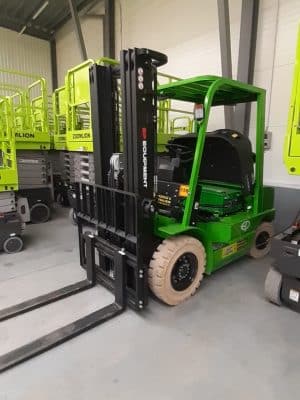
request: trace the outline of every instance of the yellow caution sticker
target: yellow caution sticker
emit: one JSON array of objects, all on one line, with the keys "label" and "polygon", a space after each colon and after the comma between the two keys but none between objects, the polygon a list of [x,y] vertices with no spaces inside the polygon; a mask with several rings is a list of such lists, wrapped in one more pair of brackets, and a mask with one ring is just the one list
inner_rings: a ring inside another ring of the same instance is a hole
[{"label": "yellow caution sticker", "polygon": [[237,242],[236,242],[232,244],[223,248],[222,251],[222,258],[225,258],[232,255],[233,254],[237,252]]},{"label": "yellow caution sticker", "polygon": [[179,197],[187,197],[189,193],[189,186],[187,185],[180,185],[179,190]]}]

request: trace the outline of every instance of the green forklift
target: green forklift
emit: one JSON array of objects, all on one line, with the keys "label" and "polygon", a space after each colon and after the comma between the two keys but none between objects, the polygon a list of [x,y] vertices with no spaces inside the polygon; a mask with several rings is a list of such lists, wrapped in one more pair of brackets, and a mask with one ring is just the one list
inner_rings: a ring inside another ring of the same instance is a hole
[{"label": "green forklift", "polygon": [[[123,149],[118,148],[117,136],[120,129],[117,125],[118,117],[112,94],[115,90],[118,74],[112,69],[94,65],[90,70],[94,151],[98,156],[95,163],[95,187],[78,185],[77,190],[81,264],[86,265],[86,247],[81,225],[88,221],[94,221],[97,234],[94,240],[95,251],[99,253],[99,261],[94,261],[100,283],[113,289],[114,260],[107,260],[105,247],[113,245],[134,257],[136,262],[125,262],[128,301],[135,309],[142,309],[147,303],[148,286],[157,298],[170,305],[177,305],[195,293],[204,275],[208,275],[247,254],[255,258],[264,257],[270,251],[270,239],[273,235],[272,223],[275,213],[273,205],[274,189],[263,185],[265,90],[237,81],[216,76],[202,76],[181,80],[157,87],[157,77],[153,67],[167,58],[163,55],[143,49],[126,50],[121,55],[122,119]],[[160,152],[156,148],[157,126],[157,100],[168,100],[188,103],[195,113],[193,132],[173,137],[166,145],[166,151]],[[206,131],[212,107],[234,105],[253,101],[257,105],[255,149],[252,149],[251,140],[241,132],[229,129],[221,129],[211,132]],[[99,250],[98,237],[104,250]],[[149,66],[149,56],[152,61],[152,70]],[[96,203],[91,205],[91,195]],[[123,191],[123,197],[119,195],[118,191]]]},{"label": "green forklift", "polygon": [[[87,279],[0,311],[0,321],[48,304],[100,284],[114,293],[114,302],[13,351],[0,357],[0,372],[70,339],[81,333],[118,315],[128,307],[140,312],[146,308],[150,291],[163,302],[172,306],[183,302],[196,292],[203,277],[248,254],[256,259],[268,253],[273,232],[272,223],[275,212],[273,205],[274,192],[272,188],[263,185],[265,91],[248,84],[216,76],[200,76],[171,83],[157,87],[157,68],[167,63],[167,55],[148,49],[137,48],[120,51],[120,66],[92,64],[89,71],[94,154],[95,184],[75,182],[77,224],[78,228],[80,263],[87,273]],[[157,148],[157,109],[159,99],[186,102],[195,112],[193,132],[172,137],[161,151]],[[255,150],[247,136],[234,130],[224,129],[207,132],[212,107],[233,105],[255,101],[257,108]],[[119,86],[121,86],[122,110],[117,106]],[[123,141],[121,149],[119,135],[122,130]],[[86,230],[87,223],[92,228],[90,232]]]}]

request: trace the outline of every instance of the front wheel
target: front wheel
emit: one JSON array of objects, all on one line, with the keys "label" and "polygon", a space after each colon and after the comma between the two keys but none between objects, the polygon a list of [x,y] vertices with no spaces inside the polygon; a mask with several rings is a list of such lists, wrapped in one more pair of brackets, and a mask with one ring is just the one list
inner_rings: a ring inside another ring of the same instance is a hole
[{"label": "front wheel", "polygon": [[254,239],[251,247],[249,253],[250,257],[257,259],[266,256],[269,252],[271,248],[271,239],[274,235],[274,231],[272,223],[266,222],[264,222],[260,224],[256,230]]},{"label": "front wheel", "polygon": [[20,252],[23,248],[23,241],[21,237],[17,236],[12,236],[8,238],[7,238],[4,243],[3,245],[3,249],[7,254],[11,254]]},{"label": "front wheel", "polygon": [[51,213],[50,208],[45,204],[41,202],[33,205],[30,210],[30,219],[33,224],[45,223],[46,222],[50,219]]},{"label": "front wheel", "polygon": [[169,305],[176,305],[181,303],[193,295],[199,286],[203,277],[206,261],[206,255],[205,250],[201,242],[194,238],[189,236],[182,235],[166,239],[159,245],[153,256],[149,266],[149,286],[151,290],[160,300]]}]

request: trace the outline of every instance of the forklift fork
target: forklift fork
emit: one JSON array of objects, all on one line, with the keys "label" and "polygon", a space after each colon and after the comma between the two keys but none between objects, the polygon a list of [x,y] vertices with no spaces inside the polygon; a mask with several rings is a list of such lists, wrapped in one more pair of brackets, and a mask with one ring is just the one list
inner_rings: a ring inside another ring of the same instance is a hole
[{"label": "forklift fork", "polygon": [[[0,356],[0,373],[14,366],[23,362],[67,341],[96,326],[118,315],[124,311],[126,307],[125,282],[125,260],[126,256],[125,252],[119,251],[114,255],[115,278],[114,293],[115,297],[114,302],[83,317],[78,319],[71,323],[55,330],[31,342]],[[43,296],[28,301],[20,304],[17,311],[9,313],[9,308],[2,311],[2,320],[15,316],[38,307],[79,292],[79,291],[95,286],[96,282],[94,240],[94,236],[89,233],[85,233],[84,238],[86,245],[86,260],[87,280],[79,282]],[[74,291],[70,292],[73,285]],[[38,303],[38,299],[42,300]]]}]

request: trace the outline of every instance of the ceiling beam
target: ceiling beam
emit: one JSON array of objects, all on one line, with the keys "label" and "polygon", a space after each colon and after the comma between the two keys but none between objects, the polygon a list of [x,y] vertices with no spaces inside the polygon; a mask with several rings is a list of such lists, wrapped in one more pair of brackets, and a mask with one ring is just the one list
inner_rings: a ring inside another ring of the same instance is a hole
[{"label": "ceiling beam", "polygon": [[68,0],[72,17],[73,24],[77,40],[77,44],[78,44],[82,60],[83,61],[87,60],[87,53],[83,36],[81,28],[81,26],[77,10],[76,5],[74,0]]},{"label": "ceiling beam", "polygon": [[[19,20],[6,17],[3,17],[3,15],[0,15],[0,26],[20,33],[21,29],[25,26],[24,22]],[[50,33],[47,33],[41,30],[35,28],[34,25],[27,26],[25,32],[23,33],[45,40],[50,40]]]},{"label": "ceiling beam", "polygon": [[103,27],[103,38],[104,52],[104,56],[114,59],[115,57],[115,0],[105,0],[105,11]]},{"label": "ceiling beam", "polygon": [[[219,33],[220,43],[221,60],[222,72],[222,77],[232,78],[232,68],[231,45],[230,26],[229,7],[228,0],[217,0],[218,10]],[[225,127],[230,129],[234,129],[234,115],[232,106],[224,106]]]},{"label": "ceiling beam", "polygon": [[[259,11],[259,0],[243,0],[242,4],[239,49],[238,63],[237,78],[238,80],[246,83],[253,84],[255,60],[256,46],[257,30]],[[237,130],[248,136],[250,124],[251,104],[249,103],[245,103],[243,104],[238,104],[235,109],[235,126]]]},{"label": "ceiling beam", "polygon": [[54,91],[58,86],[58,82],[57,63],[56,46],[56,42],[55,38],[52,38],[50,41],[50,47],[51,65],[52,84],[52,90]]},{"label": "ceiling beam", "polygon": [[[77,6],[77,10],[79,17],[81,17],[87,13],[90,9],[91,8],[97,4],[101,0],[84,0]],[[70,20],[72,16],[70,12],[66,12],[55,24],[52,25],[50,30],[55,32],[61,28],[64,24]]]}]

